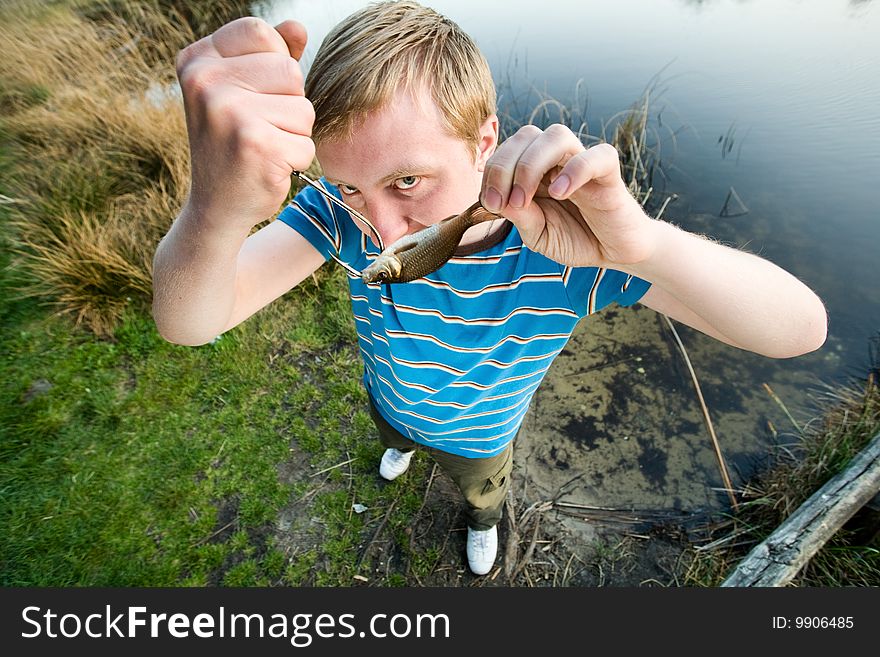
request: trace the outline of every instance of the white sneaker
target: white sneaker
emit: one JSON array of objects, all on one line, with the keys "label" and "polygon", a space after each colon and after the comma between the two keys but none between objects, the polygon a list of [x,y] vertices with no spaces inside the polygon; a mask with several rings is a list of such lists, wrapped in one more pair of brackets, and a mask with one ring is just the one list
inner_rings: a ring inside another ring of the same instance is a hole
[{"label": "white sneaker", "polygon": [[402,452],[394,448],[389,448],[384,453],[381,460],[379,470],[380,475],[385,479],[390,481],[395,479],[407,470],[415,450],[407,452]]},{"label": "white sneaker", "polygon": [[490,571],[494,564],[497,552],[497,527],[494,526],[488,530],[481,531],[468,528],[467,545],[467,554],[470,570],[477,575],[485,575]]}]

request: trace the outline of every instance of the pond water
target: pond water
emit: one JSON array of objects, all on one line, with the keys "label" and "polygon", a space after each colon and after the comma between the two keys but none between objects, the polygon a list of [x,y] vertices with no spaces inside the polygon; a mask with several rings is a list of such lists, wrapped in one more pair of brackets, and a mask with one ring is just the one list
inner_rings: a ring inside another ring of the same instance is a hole
[{"label": "pond water", "polygon": [[[502,1],[438,0],[426,3],[457,21],[483,48],[501,90],[500,106],[513,114],[535,106],[539,90],[584,113],[590,132],[597,135],[603,123],[638,99],[652,85],[652,123],[661,140],[663,175],[655,177],[656,194],[677,194],[663,217],[732,245],[744,247],[785,267],[814,288],[828,305],[831,329],[826,345],[814,354],[782,362],[759,358],[681,329],[736,485],[747,474],[770,442],[790,440],[791,430],[782,411],[761,386],[766,382],[801,420],[808,419],[817,388],[866,372],[870,342],[880,331],[880,286],[876,285],[880,224],[877,200],[880,165],[880,7],[870,0],[622,0],[599,2],[559,0],[551,4]],[[540,494],[549,494],[575,475],[585,475],[572,493],[580,502],[690,510],[724,506],[719,473],[688,374],[665,326],[656,315],[644,310],[613,312],[601,320],[584,322],[566,352],[555,363],[525,425],[519,462]],[[311,41],[303,60],[306,67],[329,26],[366,2],[351,0],[278,0],[255,5],[255,13],[272,22],[294,17],[307,25]],[[720,215],[732,187],[743,205],[729,205],[727,216]]]}]

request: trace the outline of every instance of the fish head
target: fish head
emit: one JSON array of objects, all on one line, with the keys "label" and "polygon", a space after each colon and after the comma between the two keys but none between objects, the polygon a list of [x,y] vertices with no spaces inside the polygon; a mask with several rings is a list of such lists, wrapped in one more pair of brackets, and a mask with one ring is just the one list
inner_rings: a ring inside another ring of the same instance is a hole
[{"label": "fish head", "polygon": [[402,265],[400,260],[393,255],[387,254],[381,254],[375,261],[362,271],[361,278],[366,283],[391,283],[396,282],[400,278],[402,270]]}]

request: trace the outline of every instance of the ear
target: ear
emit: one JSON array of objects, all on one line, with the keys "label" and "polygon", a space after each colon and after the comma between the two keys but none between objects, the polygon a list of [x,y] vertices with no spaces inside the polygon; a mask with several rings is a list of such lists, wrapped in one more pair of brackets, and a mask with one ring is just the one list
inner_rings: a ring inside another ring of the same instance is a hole
[{"label": "ear", "polygon": [[480,139],[477,145],[476,158],[476,164],[479,172],[483,172],[487,161],[494,152],[498,144],[499,132],[499,120],[496,114],[491,114],[484,122],[481,126],[479,131]]}]

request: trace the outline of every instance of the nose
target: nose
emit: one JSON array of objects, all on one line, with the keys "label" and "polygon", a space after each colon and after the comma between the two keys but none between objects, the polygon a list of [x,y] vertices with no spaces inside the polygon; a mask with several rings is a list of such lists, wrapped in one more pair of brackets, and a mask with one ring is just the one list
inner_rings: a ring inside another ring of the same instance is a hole
[{"label": "nose", "polygon": [[[379,198],[364,198],[364,207],[360,210],[373,225],[381,236],[383,242],[386,247],[393,243],[408,233],[410,226],[402,207],[395,203]],[[365,232],[377,247],[376,240],[368,226]]]}]

